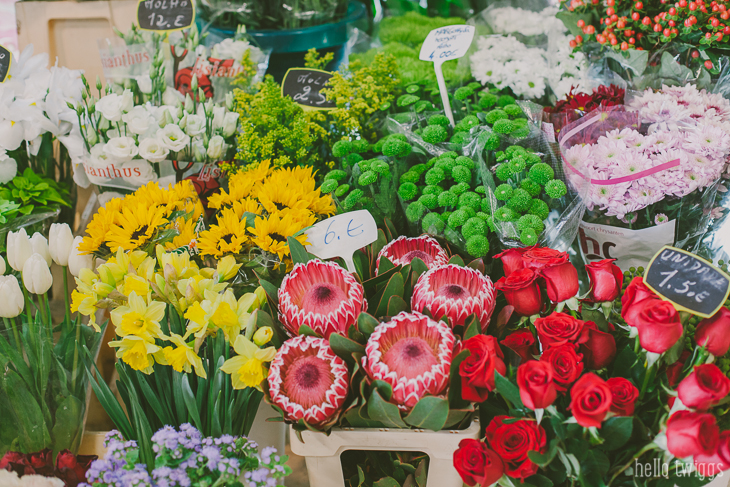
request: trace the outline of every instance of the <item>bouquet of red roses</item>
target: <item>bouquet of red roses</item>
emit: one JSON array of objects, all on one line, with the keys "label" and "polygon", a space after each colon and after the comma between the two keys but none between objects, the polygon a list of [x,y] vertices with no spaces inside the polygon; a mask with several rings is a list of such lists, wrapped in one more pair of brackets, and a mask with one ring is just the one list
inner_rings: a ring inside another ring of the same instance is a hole
[{"label": "bouquet of red roses", "polygon": [[730,467],[730,433],[726,414],[730,381],[727,376],[728,361],[725,357],[730,347],[730,310],[724,308],[707,320],[678,310],[647,287],[640,276],[624,275],[610,259],[586,265],[591,290],[580,297],[578,275],[567,254],[545,248],[511,249],[499,255],[506,275],[495,284],[509,302],[502,314],[513,314],[515,325],[507,334],[497,330],[501,347],[483,347],[461,364],[462,382],[482,373],[494,378],[481,398],[480,410],[485,431],[484,440],[463,440],[453,462],[467,484],[514,486],[518,484],[545,487],[556,485],[609,486],[700,486]]}]

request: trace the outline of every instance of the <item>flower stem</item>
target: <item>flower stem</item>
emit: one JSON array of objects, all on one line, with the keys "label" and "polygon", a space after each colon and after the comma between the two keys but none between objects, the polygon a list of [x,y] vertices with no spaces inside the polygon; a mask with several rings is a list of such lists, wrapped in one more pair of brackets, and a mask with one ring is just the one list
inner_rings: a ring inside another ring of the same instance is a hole
[{"label": "flower stem", "polygon": [[64,293],[65,303],[65,318],[68,326],[70,322],[70,301],[68,289],[67,266],[62,266],[63,278]]},{"label": "flower stem", "polygon": [[16,348],[21,351],[21,356],[22,354],[22,349],[20,339],[15,324],[15,320],[10,321],[9,319],[4,317],[3,319],[7,330],[13,329],[12,330],[13,334],[15,342],[16,342]]},{"label": "flower stem", "polygon": [[654,374],[652,373],[657,369],[653,366],[646,370],[645,375],[640,392],[640,396],[639,399],[642,399],[651,380]]},{"label": "flower stem", "polygon": [[76,387],[76,382],[78,374],[79,343],[81,326],[80,323],[75,323],[76,332],[75,336],[74,345],[74,354],[72,370],[72,386],[71,390],[75,393]]},{"label": "flower stem", "polygon": [[619,475],[632,465],[640,456],[647,452],[659,448],[655,443],[650,443],[644,447],[638,452],[623,466],[613,475],[607,485],[609,487],[612,483],[617,477]]}]

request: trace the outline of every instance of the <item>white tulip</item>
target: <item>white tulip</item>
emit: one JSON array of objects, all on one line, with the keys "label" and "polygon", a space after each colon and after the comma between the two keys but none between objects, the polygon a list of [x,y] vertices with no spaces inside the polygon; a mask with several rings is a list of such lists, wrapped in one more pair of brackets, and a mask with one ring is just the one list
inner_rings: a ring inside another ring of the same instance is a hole
[{"label": "white tulip", "polygon": [[9,232],[7,236],[7,255],[8,263],[15,271],[21,272],[26,261],[32,255],[32,247],[28,236],[25,229],[21,228],[18,232]]},{"label": "white tulip", "polygon": [[1,255],[0,258],[0,276],[4,275],[6,271],[6,265],[5,261]]},{"label": "white tulip", "polygon": [[24,310],[24,297],[17,278],[13,275],[7,276],[0,276],[0,296],[3,296],[0,300],[0,317],[5,318],[13,318],[19,315]]},{"label": "white tulip", "polygon": [[42,234],[37,232],[33,234],[30,240],[33,254],[38,254],[45,260],[48,266],[51,266],[52,260],[49,248],[48,241]]},{"label": "white tulip", "polygon": [[213,161],[217,161],[222,157],[225,144],[223,138],[219,135],[215,135],[210,139],[207,150],[207,156]]},{"label": "white tulip", "polygon": [[54,224],[51,225],[49,235],[49,248],[51,256],[54,262],[60,266],[68,266],[68,260],[74,238],[72,231],[68,224]]},{"label": "white tulip", "polygon": [[83,255],[79,253],[78,248],[79,245],[83,239],[82,237],[78,236],[74,238],[68,260],[68,266],[69,270],[74,277],[78,277],[82,268],[93,269],[93,255]]},{"label": "white tulip", "polygon": [[48,265],[41,254],[33,253],[23,266],[22,274],[23,282],[26,289],[31,293],[40,295],[46,293],[52,285],[53,279]]}]

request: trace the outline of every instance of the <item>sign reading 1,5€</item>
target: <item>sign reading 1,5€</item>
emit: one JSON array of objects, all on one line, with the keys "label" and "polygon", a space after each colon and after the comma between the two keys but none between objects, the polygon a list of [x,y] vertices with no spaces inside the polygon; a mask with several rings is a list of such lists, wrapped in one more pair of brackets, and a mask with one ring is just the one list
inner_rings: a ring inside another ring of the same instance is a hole
[{"label": "sign reading 1,5\u20ac", "polygon": [[352,258],[355,251],[377,240],[378,233],[376,222],[368,210],[359,210],[338,215],[317,223],[306,231],[309,243],[306,248],[308,252],[322,259],[328,259],[336,257],[343,258],[350,272],[356,271]]}]

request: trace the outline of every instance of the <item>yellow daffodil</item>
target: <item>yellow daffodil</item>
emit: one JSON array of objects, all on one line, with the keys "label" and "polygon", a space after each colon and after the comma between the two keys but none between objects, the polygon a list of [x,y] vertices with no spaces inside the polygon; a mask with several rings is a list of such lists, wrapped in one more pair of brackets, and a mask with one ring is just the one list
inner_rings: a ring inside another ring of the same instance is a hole
[{"label": "yellow daffodil", "polygon": [[97,296],[93,294],[82,293],[77,290],[73,290],[71,297],[72,299],[70,306],[71,313],[77,312],[81,315],[90,317],[89,325],[93,327],[97,332],[101,331],[95,320],[95,313],[97,309],[96,305],[98,301]]},{"label": "yellow daffodil", "polygon": [[[222,293],[217,293],[207,290],[205,292],[205,299],[201,302],[195,302],[186,312],[184,317],[190,320],[185,337],[193,334],[199,339],[203,338],[206,334],[214,332],[218,329],[221,329],[229,340],[240,332],[241,326],[237,312],[237,303],[232,291],[230,289]],[[208,329],[212,324],[213,328]]]},{"label": "yellow daffodil", "polygon": [[222,258],[219,262],[216,270],[218,277],[219,282],[227,281],[231,279],[236,275],[242,264],[238,264],[233,256],[229,255]]},{"label": "yellow daffodil", "polygon": [[132,335],[136,336],[151,342],[156,338],[160,337],[162,333],[159,322],[164,318],[166,305],[162,302],[152,301],[148,306],[144,299],[132,291],[129,296],[128,306],[121,306],[115,309],[111,313],[111,319],[116,328],[116,333],[121,337]]},{"label": "yellow daffodil", "polygon": [[192,346],[186,343],[181,335],[173,334],[168,339],[177,347],[167,346],[162,349],[165,365],[168,365],[178,372],[190,373],[193,367],[198,376],[206,379],[207,375],[201,359],[195,352]]},{"label": "yellow daffodil", "polygon": [[259,328],[254,334],[253,338],[253,342],[259,347],[264,345],[272,339],[273,335],[273,328],[266,326],[265,327]]},{"label": "yellow daffodil", "polygon": [[186,252],[166,252],[163,246],[157,245],[156,252],[159,266],[163,271],[166,280],[173,281],[189,278],[198,274],[199,269],[196,263],[190,260],[190,255]]},{"label": "yellow daffodil", "polygon": [[276,349],[272,347],[261,349],[243,335],[236,336],[233,346],[237,356],[227,360],[219,369],[231,376],[233,389],[243,389],[249,387],[260,389],[267,372],[266,363],[271,362],[276,354]]},{"label": "yellow daffodil", "polygon": [[121,359],[135,370],[148,374],[152,373],[155,355],[160,356],[161,347],[147,341],[140,337],[133,335],[129,335],[117,341],[110,341],[109,345],[114,348],[118,348],[116,356]]},{"label": "yellow daffodil", "polygon": [[123,294],[127,296],[134,292],[137,296],[145,296],[149,293],[150,289],[147,279],[141,277],[137,275],[128,274],[124,278]]}]

